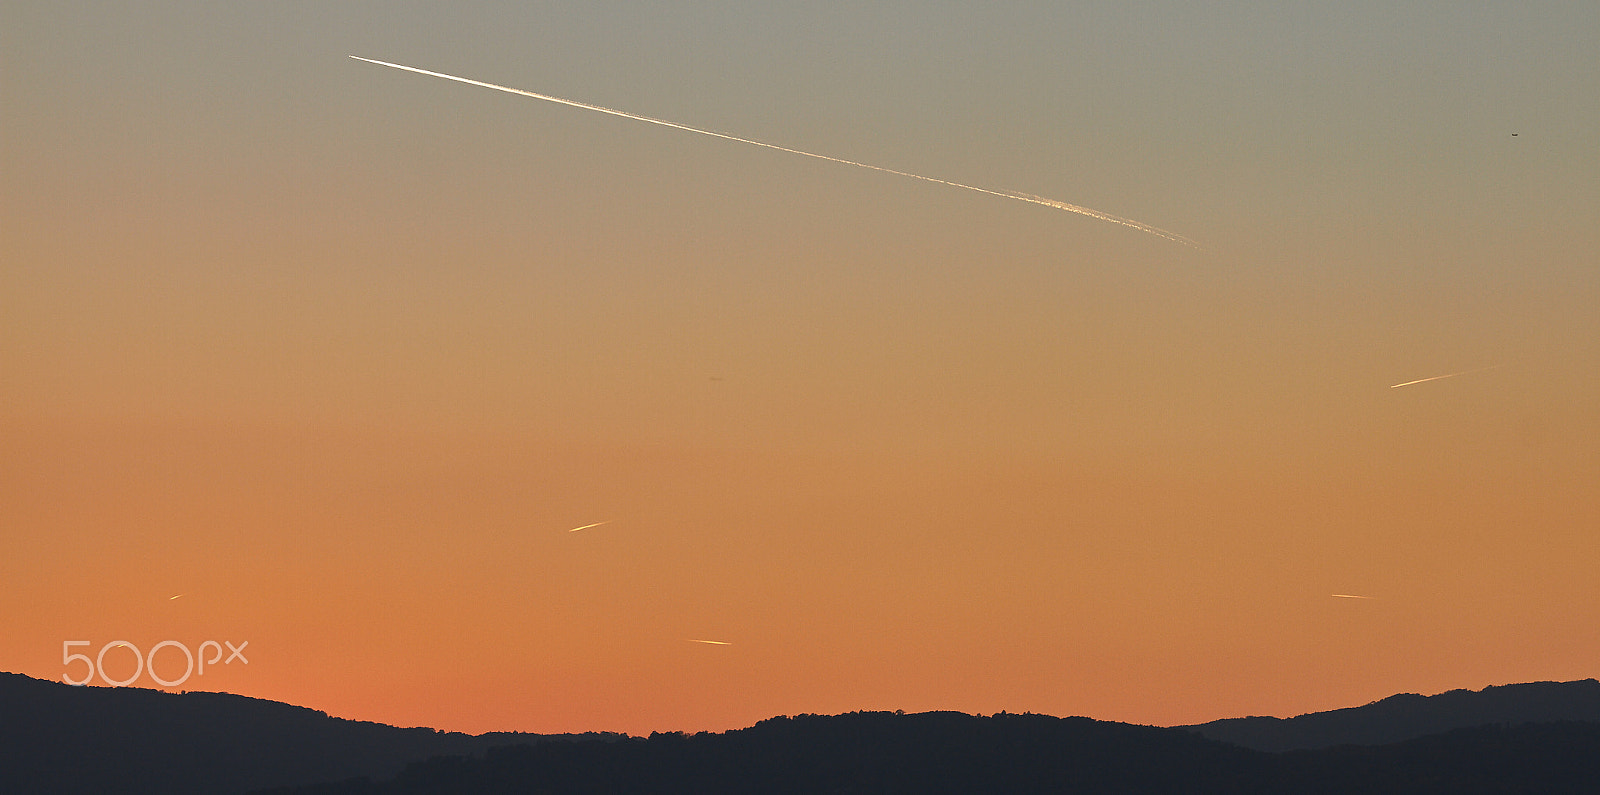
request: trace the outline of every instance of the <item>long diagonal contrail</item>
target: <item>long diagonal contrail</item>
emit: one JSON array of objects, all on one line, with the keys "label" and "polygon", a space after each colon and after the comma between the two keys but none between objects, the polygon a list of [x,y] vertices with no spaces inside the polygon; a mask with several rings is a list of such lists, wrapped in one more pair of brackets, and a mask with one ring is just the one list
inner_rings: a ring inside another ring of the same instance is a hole
[{"label": "long diagonal contrail", "polygon": [[1125,226],[1195,248],[1200,248],[1195,242],[1181,235],[1097,210],[1028,194],[988,189],[854,161],[789,148],[599,106],[422,69],[351,55],[352,59],[557,103],[672,128],[789,153],[873,170],[924,181],[1054,208]]},{"label": "long diagonal contrail", "polygon": [[1492,365],[1492,366],[1476,368],[1474,369],[1425,378],[1401,383],[1389,386],[1391,389],[1397,388],[1469,374],[1494,369],[1502,365]]}]

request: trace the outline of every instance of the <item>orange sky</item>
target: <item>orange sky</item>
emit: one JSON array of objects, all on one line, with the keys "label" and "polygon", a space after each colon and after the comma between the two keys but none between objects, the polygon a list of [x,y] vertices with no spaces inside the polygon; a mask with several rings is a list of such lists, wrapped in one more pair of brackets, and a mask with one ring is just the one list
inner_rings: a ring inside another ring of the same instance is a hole
[{"label": "orange sky", "polygon": [[[290,701],[346,717],[472,731],[724,730],[774,715],[864,709],[1027,711],[1162,724],[1338,708],[1393,694],[1600,675],[1600,430],[1599,111],[1593,10],[1554,4],[1464,12],[1448,3],[1190,8],[1158,3],[1020,4],[997,12],[885,3],[829,12],[764,4],[327,5],[289,10],[168,2],[105,10],[97,4],[19,3],[0,10],[0,196],[0,669],[61,680],[63,643],[248,642],[247,663],[213,667],[182,686]],[[1080,203],[1194,237],[1201,251],[1079,216],[350,62],[354,52],[931,176]],[[116,649],[104,656],[113,679],[133,670]],[[1396,390],[1391,383],[1490,368]]]}]

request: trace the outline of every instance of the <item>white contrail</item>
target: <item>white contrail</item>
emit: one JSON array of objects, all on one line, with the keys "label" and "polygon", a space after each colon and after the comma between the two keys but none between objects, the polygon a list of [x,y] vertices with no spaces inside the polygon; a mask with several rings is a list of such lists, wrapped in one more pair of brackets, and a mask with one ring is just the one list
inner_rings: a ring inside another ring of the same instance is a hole
[{"label": "white contrail", "polygon": [[1484,367],[1421,379],[1401,383],[1389,386],[1392,389],[1443,379],[1449,378],[1472,373],[1495,369],[1502,365],[1495,365]]},{"label": "white contrail", "polygon": [[1370,599],[1373,597],[1346,594],[1331,594],[1330,596],[1335,598],[1354,599]]},{"label": "white contrail", "polygon": [[691,642],[714,645],[732,645],[731,643],[727,642],[712,640],[690,639],[686,639]]},{"label": "white contrail", "polygon": [[605,521],[598,522],[570,529],[568,532],[576,532],[609,523],[610,519]]},{"label": "white contrail", "polygon": [[585,103],[398,64],[350,55],[352,59],[571,106],[686,131],[785,152],[873,170],[910,178],[1046,206],[1129,227],[1195,248],[1200,248],[1195,242],[1181,235],[1125,218],[1084,207],[1033,195],[988,189],[910,173],[893,169],[794,149]]}]

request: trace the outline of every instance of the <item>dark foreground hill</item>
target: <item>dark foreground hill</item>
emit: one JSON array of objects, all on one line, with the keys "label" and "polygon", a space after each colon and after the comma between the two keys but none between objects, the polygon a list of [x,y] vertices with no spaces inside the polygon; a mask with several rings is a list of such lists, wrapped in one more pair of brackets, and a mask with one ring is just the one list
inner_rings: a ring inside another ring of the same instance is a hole
[{"label": "dark foreground hill", "polygon": [[389,782],[352,781],[291,791],[299,795],[374,795],[378,793],[630,793],[716,795],[724,793],[949,793],[1196,792],[1195,783],[1229,780],[1236,771],[1250,770],[1269,756],[1171,729],[1039,715],[973,716],[949,711],[905,715],[881,712],[825,716],[809,715],[768,719],[746,729],[721,733],[659,734],[612,743],[581,742],[500,748],[480,758],[440,758],[412,766]]},{"label": "dark foreground hill", "polygon": [[442,755],[480,753],[493,746],[576,738],[615,739],[622,735],[538,735],[505,733],[474,736],[340,719],[306,708],[229,694],[197,692],[177,693],[135,688],[76,687],[0,671],[0,793],[230,793],[362,776],[391,778],[409,763]]},{"label": "dark foreground hill", "polygon": [[1398,694],[1363,706],[1303,715],[1287,719],[1271,717],[1234,718],[1181,727],[1205,736],[1257,750],[1274,751],[1327,748],[1340,745],[1384,745],[1448,731],[1491,724],[1518,724],[1530,722],[1579,721],[1600,722],[1600,681],[1591,679],[1568,682],[1540,682],[1488,687],[1480,691],[1456,690],[1432,696]]},{"label": "dark foreground hill", "polygon": [[312,795],[415,793],[1052,793],[1595,792],[1600,781],[1600,722],[1523,723],[1518,715],[1487,725],[1385,745],[1268,753],[1201,736],[1191,731],[1049,716],[869,713],[772,718],[747,729],[691,735],[467,735],[335,719],[314,710],[226,694],[165,692],[127,688],[81,688],[0,673],[0,793],[238,793],[255,790]]},{"label": "dark foreground hill", "polygon": [[999,715],[855,713],[846,715],[775,718],[745,730],[688,736],[660,734],[613,743],[550,743],[492,750],[482,758],[440,758],[410,766],[396,779],[380,783],[358,780],[285,791],[271,795],[411,795],[426,793],[633,793],[657,795],[809,794],[1062,793],[1408,793],[1594,793],[1600,785],[1600,723],[1555,723],[1466,729],[1389,746],[1354,746],[1279,754],[1247,750],[1178,730],[1035,715]]}]

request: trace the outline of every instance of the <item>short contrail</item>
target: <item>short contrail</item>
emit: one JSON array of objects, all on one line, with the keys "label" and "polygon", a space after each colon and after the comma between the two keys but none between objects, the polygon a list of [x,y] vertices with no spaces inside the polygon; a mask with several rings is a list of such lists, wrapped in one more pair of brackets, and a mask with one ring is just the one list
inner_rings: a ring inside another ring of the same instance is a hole
[{"label": "short contrail", "polygon": [[1373,597],[1346,594],[1331,594],[1330,596],[1335,598],[1354,599],[1370,599]]},{"label": "short contrail", "polygon": [[1462,375],[1499,368],[1502,365],[1494,365],[1492,366],[1484,367],[1421,379],[1401,383],[1389,386],[1392,389],[1454,377]]},{"label": "short contrail", "polygon": [[988,189],[910,173],[888,168],[794,149],[585,103],[422,69],[350,55],[353,59],[552,102],[700,134],[785,152],[873,170],[910,178],[1050,207],[1125,226],[1194,248],[1200,248],[1195,242],[1181,235],[1132,220],[1084,207],[1028,194]]},{"label": "short contrail", "polygon": [[570,529],[568,532],[575,532],[599,526],[609,523],[610,519],[605,521],[598,522]]},{"label": "short contrail", "polygon": [[686,639],[691,642],[714,645],[732,645],[732,643],[712,640],[690,639]]}]

